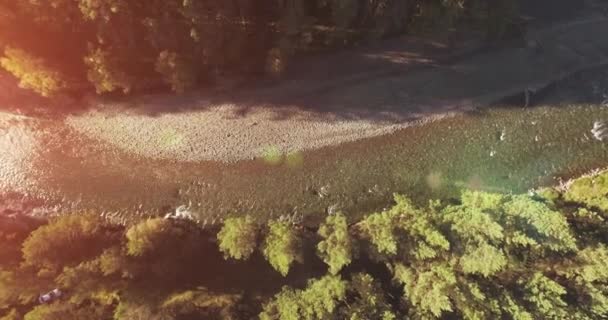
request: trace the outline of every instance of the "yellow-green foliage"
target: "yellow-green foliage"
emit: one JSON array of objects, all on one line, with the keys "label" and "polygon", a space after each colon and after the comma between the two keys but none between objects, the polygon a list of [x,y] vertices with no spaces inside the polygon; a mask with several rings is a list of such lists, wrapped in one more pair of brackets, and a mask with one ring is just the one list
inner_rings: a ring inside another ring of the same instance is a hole
[{"label": "yellow-green foliage", "polygon": [[87,306],[81,307],[67,303],[56,303],[52,304],[48,304],[36,306],[33,310],[24,315],[24,320],[71,320],[94,319],[103,319],[108,318],[109,315],[102,309],[94,306]]},{"label": "yellow-green foliage", "polygon": [[296,234],[295,230],[287,222],[277,221],[273,221],[269,223],[269,229],[264,243],[263,254],[275,270],[276,270],[284,276],[287,275],[292,264],[296,261],[302,262],[300,239]]},{"label": "yellow-green foliage", "polygon": [[576,250],[576,240],[572,234],[565,216],[558,212],[551,210],[544,204],[533,200],[529,197],[524,195],[513,196],[511,200],[504,205],[504,217],[505,225],[513,230],[510,237],[507,241],[520,245],[530,245],[537,248],[546,248],[553,251],[566,252]]},{"label": "yellow-green foliage", "polygon": [[469,248],[461,258],[459,262],[463,272],[467,274],[479,274],[485,277],[492,275],[504,269],[507,263],[506,255],[499,249],[486,243],[484,243],[474,248]]},{"label": "yellow-green foliage", "polygon": [[419,269],[414,270],[401,264],[397,264],[394,269],[395,280],[404,285],[404,296],[411,304],[414,308],[415,313],[425,318],[432,317],[438,318],[445,312],[453,311],[453,306],[449,295],[457,284],[456,275],[451,267],[445,264],[439,264],[433,265],[424,270]]},{"label": "yellow-green foliage", "polygon": [[[130,256],[143,256],[152,254],[157,252],[169,242],[182,235],[183,231],[172,224],[172,221],[159,218],[147,220],[132,227],[126,232],[127,244],[127,251]],[[171,248],[174,250],[178,250],[180,248]]]},{"label": "yellow-green foliage", "polygon": [[387,302],[385,294],[379,282],[370,275],[365,273],[358,273],[353,275],[348,287],[348,296],[350,301],[347,301],[348,309],[344,311],[344,319],[356,320],[379,319],[386,320],[397,319],[390,304]]},{"label": "yellow-green foliage", "polygon": [[309,281],[307,289],[301,290],[294,290],[286,287],[279,293],[271,301],[264,305],[263,311],[260,315],[260,320],[304,320],[331,319],[340,302],[345,299],[347,283],[338,276],[329,275],[321,278]]},{"label": "yellow-green foliage", "polygon": [[383,212],[381,213],[375,213],[368,216],[361,222],[361,228],[368,237],[371,242],[375,246],[379,253],[393,255],[397,253],[398,242],[394,232],[395,227],[394,222],[396,219],[394,212]]},{"label": "yellow-green foliage", "polygon": [[4,57],[0,57],[0,66],[20,80],[19,86],[27,89],[31,89],[43,96],[47,97],[57,93],[68,86],[60,73],[48,67],[45,63],[43,59],[33,56],[25,51],[15,48],[7,47],[4,52]]},{"label": "yellow-green foliage", "polygon": [[535,272],[529,279],[522,280],[518,282],[523,286],[525,292],[524,299],[525,300],[533,305],[536,312],[538,314],[544,318],[559,319],[563,319],[568,317],[567,304],[563,299],[567,291],[563,286],[547,277],[543,274],[539,272]]},{"label": "yellow-green foliage", "polygon": [[601,244],[595,247],[591,247],[581,250],[573,260],[566,260],[556,268],[559,274],[571,281],[570,283],[574,285],[578,294],[576,300],[581,304],[590,303],[589,310],[596,317],[601,317],[608,314],[608,248],[606,244]]},{"label": "yellow-green foliage", "polygon": [[348,226],[345,216],[341,213],[338,213],[333,215],[329,215],[324,222],[319,228],[318,233],[322,239],[317,245],[318,253],[322,259],[329,267],[329,272],[332,274],[336,274],[344,267],[351,263],[353,256],[353,244],[351,236],[349,233]]},{"label": "yellow-green foliage", "polygon": [[116,90],[121,90],[125,93],[129,93],[132,89],[135,81],[135,79],[124,71],[118,64],[110,52],[98,48],[91,51],[84,59],[85,64],[87,68],[87,75],[88,79],[94,86],[98,94],[115,91]]},{"label": "yellow-green foliage", "polygon": [[[460,203],[443,204],[433,200],[428,207],[418,207],[403,196],[396,195],[393,208],[373,214],[349,228],[343,214],[329,215],[318,231],[318,237],[304,237],[306,229],[294,229],[287,223],[273,221],[268,227],[262,251],[272,266],[284,275],[306,250],[311,254],[314,243],[302,242],[318,238],[316,251],[329,266],[329,274],[310,280],[304,289],[299,276],[283,279],[289,284],[271,297],[276,284],[256,259],[242,269],[212,253],[206,254],[202,233],[194,224],[158,219],[144,221],[127,229],[109,225],[94,215],[72,215],[56,219],[32,232],[23,245],[23,265],[0,266],[0,310],[7,313],[14,309],[25,314],[25,319],[139,319],[164,320],[187,318],[221,319],[254,318],[261,308],[260,320],[380,319],[384,320],[409,319],[603,319],[608,317],[608,248],[604,218],[592,209],[560,201],[550,204],[541,197],[524,195],[503,195],[481,192],[465,192]],[[252,216],[226,219],[217,237],[220,248],[225,256],[244,260],[255,251],[258,228]],[[47,305],[36,305],[38,294],[59,287],[67,294],[58,302]],[[392,281],[366,273],[371,261],[374,275],[383,273],[377,267],[385,266],[393,277]],[[252,284],[243,285],[243,270],[252,272]],[[207,289],[218,284],[230,291],[216,292]],[[401,290],[401,297],[392,295],[395,290]],[[309,270],[315,272],[320,269],[313,264]],[[196,256],[203,261],[193,265]]]},{"label": "yellow-green foliage", "polygon": [[245,260],[249,258],[254,251],[257,245],[257,239],[258,229],[253,218],[249,215],[244,217],[230,218],[225,220],[224,224],[217,236],[220,251],[223,252],[226,259],[231,258],[239,260]]},{"label": "yellow-green foliage", "polygon": [[114,312],[113,319],[116,320],[133,320],[137,319],[158,320],[172,320],[169,318],[160,312],[161,311],[156,310],[149,305],[131,303],[125,301],[121,301],[116,308]]},{"label": "yellow-green foliage", "polygon": [[40,269],[56,269],[61,266],[76,264],[84,260],[88,257],[92,257],[101,252],[105,248],[118,241],[107,229],[107,224],[99,215],[84,213],[86,214],[74,214],[62,216],[51,223],[41,227],[32,232],[23,244],[23,251],[24,262],[28,265],[36,267]]},{"label": "yellow-green foliage", "polygon": [[564,198],[566,201],[570,201],[582,204],[590,208],[596,208],[602,211],[608,217],[608,172],[603,173],[593,177],[585,177],[575,180],[569,188],[564,194]]},{"label": "yellow-green foliage", "polygon": [[396,255],[399,248],[404,254],[417,259],[423,259],[434,258],[442,251],[448,250],[450,246],[449,242],[437,228],[433,219],[437,218],[432,210],[427,211],[416,208],[408,198],[400,195],[395,195],[395,204],[390,210],[380,213],[371,214],[358,225],[367,239],[368,238],[380,254]]},{"label": "yellow-green foliage", "polygon": [[174,294],[170,296],[162,303],[161,308],[169,314],[177,316],[191,314],[197,312],[202,313],[200,312],[222,309],[226,309],[233,305],[240,297],[237,295],[217,294],[209,291],[205,288],[199,288],[195,290],[190,290],[183,292]]}]

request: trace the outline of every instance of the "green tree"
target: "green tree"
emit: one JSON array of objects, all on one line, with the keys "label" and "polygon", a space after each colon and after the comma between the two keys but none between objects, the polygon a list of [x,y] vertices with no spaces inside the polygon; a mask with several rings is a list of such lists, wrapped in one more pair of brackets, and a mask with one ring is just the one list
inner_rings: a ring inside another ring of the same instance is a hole
[{"label": "green tree", "polygon": [[291,266],[295,262],[303,262],[303,258],[301,252],[301,241],[296,232],[287,222],[277,221],[271,221],[269,224],[269,229],[263,247],[263,253],[266,258],[273,267],[276,270],[284,276],[287,275]]},{"label": "green tree", "polygon": [[348,229],[348,225],[345,217],[341,212],[333,215],[329,215],[323,224],[319,227],[318,232],[322,239],[317,245],[318,253],[321,258],[329,267],[329,272],[332,274],[336,274],[344,267],[350,264],[353,258],[353,242]]},{"label": "green tree", "polygon": [[273,300],[265,304],[262,312],[260,315],[260,320],[315,320],[330,319],[340,304],[345,299],[347,283],[337,276],[329,275],[321,278],[309,281],[307,289],[301,290],[294,290],[284,286],[282,291],[275,296]]},{"label": "green tree", "polygon": [[258,227],[251,216],[248,215],[243,217],[230,218],[226,219],[222,228],[217,235],[220,251],[223,252],[226,259],[231,258],[239,260],[247,260],[254,251],[257,245]]},{"label": "green tree", "polygon": [[4,53],[4,57],[0,58],[0,66],[19,79],[19,86],[26,89],[30,89],[46,97],[51,96],[67,88],[67,83],[61,74],[57,71],[49,67],[42,58],[38,58],[23,50],[11,47],[6,47]]},{"label": "green tree", "polygon": [[525,293],[523,299],[532,304],[535,310],[535,314],[542,317],[549,318],[567,318],[570,313],[567,309],[568,305],[563,299],[567,291],[563,286],[539,272],[535,272],[529,279],[521,280],[519,282],[523,287]]},{"label": "green tree", "polygon": [[397,264],[394,268],[394,274],[396,281],[404,285],[404,296],[414,308],[414,312],[422,317],[431,318],[438,318],[445,312],[450,312],[454,310],[453,302],[450,297],[457,284],[457,280],[456,275],[451,267],[445,264],[438,264],[432,265],[423,270],[410,268],[401,264]]},{"label": "green tree", "polygon": [[159,55],[155,66],[155,70],[162,75],[165,82],[170,85],[172,90],[177,93],[183,93],[189,89],[193,88],[196,83],[197,79],[196,71],[191,60],[180,55],[178,53],[166,51],[162,51]]},{"label": "green tree", "polygon": [[116,308],[112,319],[117,320],[175,320],[175,318],[156,309],[152,306],[148,304],[140,304],[129,302],[121,301]]},{"label": "green tree", "polygon": [[24,316],[24,320],[71,320],[94,319],[111,319],[111,309],[97,306],[93,304],[82,306],[78,306],[68,303],[55,303],[51,304],[38,305]]},{"label": "green tree", "polygon": [[368,238],[380,254],[386,254],[390,256],[395,256],[400,249],[401,254],[413,259],[430,259],[438,256],[442,252],[449,250],[450,244],[438,228],[436,221],[438,218],[434,208],[435,204],[432,203],[428,211],[423,210],[415,207],[409,199],[400,195],[394,195],[396,204],[389,210],[381,213],[375,213],[368,216],[361,222],[358,225],[364,236]]},{"label": "green tree", "polygon": [[604,172],[595,176],[583,177],[575,180],[564,194],[564,200],[580,203],[590,209],[599,209],[604,215],[604,217],[608,217],[608,172]]},{"label": "green tree", "polygon": [[62,216],[39,228],[32,232],[24,242],[22,251],[25,264],[34,266],[40,269],[58,270],[64,266],[72,266],[88,260],[98,255],[106,248],[118,243],[121,234],[113,230],[104,219],[97,215],[90,213],[70,214]]},{"label": "green tree", "polygon": [[371,319],[392,320],[397,319],[396,314],[386,298],[386,294],[383,290],[377,279],[374,279],[371,275],[364,273],[358,273],[353,275],[351,281],[348,286],[347,293],[348,298],[345,304],[340,310],[341,318],[352,320],[364,320]]},{"label": "green tree", "polygon": [[215,315],[220,315],[224,318],[228,319],[232,313],[231,309],[236,303],[240,299],[240,295],[228,294],[220,294],[211,292],[202,287],[195,290],[190,290],[174,294],[170,296],[162,303],[161,308],[164,312],[175,317],[194,314],[203,315],[207,317],[211,317]]},{"label": "green tree", "polygon": [[113,55],[113,53],[99,48],[96,48],[91,50],[89,54],[83,59],[88,70],[87,73],[88,80],[93,84],[98,94],[115,91],[116,90],[121,90],[125,93],[129,93],[133,88],[136,80],[134,76],[127,73],[124,68],[121,68],[120,63]]},{"label": "green tree", "polygon": [[519,246],[530,246],[533,248],[544,251],[550,250],[556,252],[570,252],[577,249],[576,240],[572,234],[569,225],[565,216],[558,212],[550,209],[546,204],[536,201],[525,195],[512,196],[512,199],[504,204],[503,227],[511,231],[506,234],[506,242]]},{"label": "green tree", "polygon": [[127,242],[127,246],[126,244],[128,254],[132,256],[143,256],[157,254],[165,250],[174,250],[178,248],[171,248],[171,244],[175,243],[175,240],[184,236],[184,230],[173,224],[173,221],[160,218],[156,218],[147,220],[136,225],[127,230],[126,234]]}]

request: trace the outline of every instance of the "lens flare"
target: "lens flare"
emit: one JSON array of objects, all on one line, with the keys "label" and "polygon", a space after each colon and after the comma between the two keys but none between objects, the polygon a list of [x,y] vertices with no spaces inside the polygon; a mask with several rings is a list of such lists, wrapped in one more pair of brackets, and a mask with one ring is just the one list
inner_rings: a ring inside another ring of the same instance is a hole
[{"label": "lens flare", "polygon": [[269,146],[265,148],[264,149],[262,153],[262,158],[265,163],[272,165],[276,165],[280,164],[283,160],[283,155],[280,149],[276,146]]},{"label": "lens flare", "polygon": [[433,172],[426,176],[426,182],[429,187],[434,190],[441,188],[443,184],[444,183],[443,178],[440,172]]},{"label": "lens flare", "polygon": [[287,154],[286,158],[286,162],[287,166],[294,168],[296,167],[300,167],[302,166],[304,161],[304,157],[302,153],[298,151]]}]

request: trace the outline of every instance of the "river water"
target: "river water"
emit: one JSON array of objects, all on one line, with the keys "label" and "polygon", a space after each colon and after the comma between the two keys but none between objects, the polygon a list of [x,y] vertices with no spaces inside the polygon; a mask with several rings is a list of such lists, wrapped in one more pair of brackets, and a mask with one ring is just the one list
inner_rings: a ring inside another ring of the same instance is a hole
[{"label": "river water", "polygon": [[94,210],[124,221],[132,221],[145,216],[163,215],[183,205],[205,224],[210,225],[229,215],[251,214],[263,219],[285,217],[314,224],[330,212],[341,211],[354,218],[389,205],[393,192],[403,193],[420,202],[425,202],[428,197],[446,199],[457,197],[463,187],[498,192],[524,192],[530,188],[558,183],[560,179],[608,166],[608,144],[593,138],[591,131],[595,121],[608,121],[608,107],[601,105],[603,88],[608,88],[607,71],[595,71],[569,79],[555,88],[535,107],[521,108],[521,103],[504,104],[406,129],[393,134],[273,159],[244,161],[233,164],[206,162],[189,163],[139,158],[98,142],[89,140],[72,131],[59,120],[34,120],[4,115],[0,125],[2,150],[0,169],[1,187],[4,192],[16,192],[44,200],[58,211],[75,210]]}]

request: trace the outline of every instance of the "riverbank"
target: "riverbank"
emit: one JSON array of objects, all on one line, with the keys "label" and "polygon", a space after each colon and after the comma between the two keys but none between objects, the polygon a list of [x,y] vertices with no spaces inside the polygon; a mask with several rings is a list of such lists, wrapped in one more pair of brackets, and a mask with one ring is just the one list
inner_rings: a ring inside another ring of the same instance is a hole
[{"label": "riverbank", "polygon": [[375,77],[358,79],[344,78],[320,85],[316,84],[320,79],[302,79],[249,92],[234,91],[229,96],[209,97],[197,94],[180,97],[166,97],[154,96],[114,103],[100,103],[93,111],[69,116],[65,123],[80,134],[144,158],[190,162],[203,161],[231,162],[265,157],[269,154],[289,154],[389,134],[408,127],[480,108],[498,99],[527,91],[533,93],[556,81],[581,70],[595,67],[608,63],[608,40],[594,35],[594,30],[608,29],[608,19],[595,17],[583,17],[578,20],[529,32],[527,46],[480,53],[446,65],[433,65],[434,56],[425,57],[424,52],[409,51],[407,46],[399,52],[366,53],[368,59],[386,59],[386,63],[396,65],[396,72]]},{"label": "riverbank", "polygon": [[[203,148],[210,144],[203,136],[192,135],[188,140],[178,137],[180,121],[205,110],[168,114],[143,113],[137,107],[123,114],[110,111],[72,115],[69,119],[24,118],[10,121],[11,126],[25,126],[17,140],[9,134],[2,134],[3,143],[31,146],[20,160],[7,161],[0,168],[13,176],[18,173],[22,193],[44,200],[57,211],[92,210],[123,222],[174,212],[177,207],[186,208],[195,217],[212,225],[229,216],[252,214],[262,221],[289,216],[314,225],[330,212],[343,211],[353,219],[363,214],[383,209],[395,191],[417,199],[457,197],[464,187],[505,193],[524,192],[531,188],[548,185],[607,165],[608,154],[605,144],[590,137],[590,131],[595,121],[608,119],[608,108],[602,107],[602,91],[608,87],[604,70],[578,74],[574,79],[548,78],[554,74],[601,61],[604,54],[593,54],[595,43],[590,43],[581,52],[589,53],[589,60],[578,60],[581,56],[555,53],[556,60],[542,61],[522,59],[530,52],[525,48],[505,49],[514,55],[520,66],[540,65],[547,73],[513,69],[510,77],[496,78],[497,72],[507,72],[508,66],[497,66],[497,54],[511,60],[511,55],[499,52],[479,54],[476,68],[473,60],[453,63],[465,70],[459,73],[446,66],[417,70],[418,79],[407,78],[414,75],[393,76],[393,81],[406,77],[413,87],[421,90],[415,98],[429,108],[420,111],[429,116],[410,120],[412,110],[405,108],[401,120],[377,119],[375,123],[388,126],[407,124],[457,110],[451,117],[407,127],[385,135],[297,152],[286,151],[272,145],[254,158],[230,163],[206,160],[196,150],[180,149],[192,142]],[[340,120],[361,124],[366,114],[329,121],[332,112],[297,109],[316,116],[312,119],[287,117],[272,120],[283,124],[286,131],[291,121],[310,128],[309,133],[317,135],[315,120],[339,128]],[[384,90],[391,79],[381,78],[330,90],[323,97],[352,96],[355,102],[368,91]],[[547,97],[532,94],[534,104],[525,109],[523,99],[515,99],[504,105],[488,104],[513,92],[521,95],[530,83],[556,83],[561,84],[550,88]],[[186,156],[192,153],[199,157],[197,161],[186,161],[130,151],[126,143],[137,147],[138,141],[166,147],[165,156],[182,150]],[[87,123],[92,119],[110,135],[122,131],[130,140],[121,138],[122,145],[82,131],[72,121]],[[547,33],[575,41],[585,27],[603,21],[574,24],[576,32],[554,31]],[[109,125],[137,117],[144,117],[145,130]],[[383,110],[402,110],[395,106],[371,103],[367,115],[383,115]],[[231,132],[218,130],[214,142],[225,148],[234,148],[225,135]],[[221,121],[245,124],[250,119],[246,111],[240,117],[208,122],[212,126]],[[357,130],[347,130],[335,135],[342,140],[349,133],[362,134]],[[251,125],[242,130],[264,131],[261,123]],[[274,138],[287,138],[288,131],[271,133]],[[439,82],[429,81],[430,75],[444,75]],[[188,124],[196,132],[205,130],[194,123]],[[153,136],[150,128],[159,128],[160,136]],[[363,112],[366,102],[362,100],[361,109],[342,109]],[[392,97],[405,106],[407,98]],[[32,144],[21,144],[19,139],[32,139]],[[474,106],[466,113],[457,106]],[[465,101],[460,105],[447,105],[451,101]],[[276,107],[274,116],[279,116],[282,108]],[[575,93],[585,97],[569,100]],[[170,126],[166,124],[167,118],[174,120]],[[501,88],[505,82],[514,86]],[[12,185],[2,190],[11,192]]]}]

